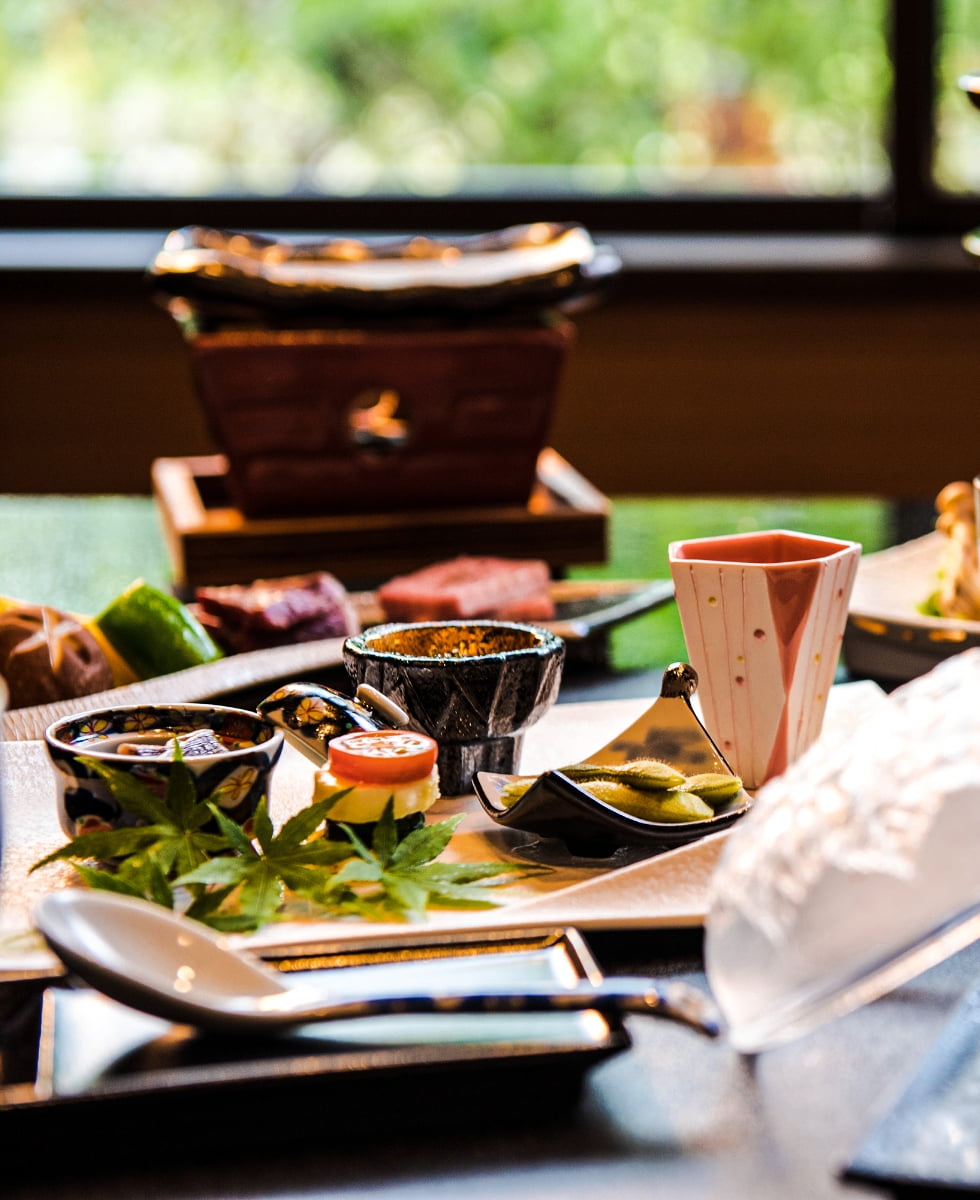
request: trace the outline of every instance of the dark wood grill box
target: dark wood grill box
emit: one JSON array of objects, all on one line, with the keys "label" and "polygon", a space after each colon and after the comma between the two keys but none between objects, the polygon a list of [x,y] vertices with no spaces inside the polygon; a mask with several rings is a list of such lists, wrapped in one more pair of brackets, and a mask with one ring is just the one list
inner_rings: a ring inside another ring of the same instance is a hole
[{"label": "dark wood grill box", "polygon": [[187,333],[194,379],[214,439],[228,460],[227,486],[236,505],[249,517],[351,512],[377,512],[477,505],[526,504],[534,483],[537,460],[546,440],[565,356],[574,339],[574,325],[558,315],[547,314],[525,321],[421,327],[384,324],[371,328],[231,328]]}]

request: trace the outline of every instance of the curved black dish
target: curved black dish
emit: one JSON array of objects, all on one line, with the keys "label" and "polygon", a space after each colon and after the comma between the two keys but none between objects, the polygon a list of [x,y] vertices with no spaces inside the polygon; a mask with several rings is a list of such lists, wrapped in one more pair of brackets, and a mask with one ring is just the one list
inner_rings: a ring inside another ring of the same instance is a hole
[{"label": "curved black dish", "polygon": [[[618,810],[596,798],[555,768],[546,772],[509,808],[499,799],[505,784],[522,777],[480,771],[473,777],[473,788],[485,811],[500,825],[563,841],[571,855],[589,858],[609,857],[622,847],[642,847],[652,853],[682,845],[728,827],[749,809],[752,799],[744,790],[716,809],[713,817],[688,822],[652,822]],[[599,751],[586,756],[591,763],[622,764],[641,758],[658,758],[686,774],[706,772],[734,774],[690,704],[699,680],[693,666],[675,662],[664,672],[659,699],[636,721]]]},{"label": "curved black dish", "polygon": [[713,817],[698,821],[676,822],[650,822],[615,809],[594,797],[558,770],[551,770],[540,776],[535,784],[516,802],[508,808],[501,804],[499,797],[504,785],[520,777],[480,772],[474,777],[473,784],[477,796],[486,812],[499,824],[563,841],[569,852],[577,857],[598,858],[609,857],[622,847],[648,847],[652,853],[682,845],[728,827],[750,808],[750,799],[744,791],[716,810]]}]

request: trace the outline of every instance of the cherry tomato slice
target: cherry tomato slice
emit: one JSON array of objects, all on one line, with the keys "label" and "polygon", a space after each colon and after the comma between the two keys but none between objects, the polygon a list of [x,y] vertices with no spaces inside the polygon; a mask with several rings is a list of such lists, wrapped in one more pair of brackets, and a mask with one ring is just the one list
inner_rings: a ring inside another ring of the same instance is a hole
[{"label": "cherry tomato slice", "polygon": [[335,775],[354,781],[366,783],[394,784],[412,782],[425,778],[436,763],[438,743],[426,734],[403,730],[353,731],[333,739],[328,746],[328,767]]}]

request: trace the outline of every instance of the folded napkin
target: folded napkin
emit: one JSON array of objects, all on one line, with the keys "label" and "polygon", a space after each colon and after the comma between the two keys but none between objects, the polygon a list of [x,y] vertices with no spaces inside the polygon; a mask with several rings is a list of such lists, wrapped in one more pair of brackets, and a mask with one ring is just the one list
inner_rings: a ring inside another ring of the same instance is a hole
[{"label": "folded napkin", "polygon": [[760,788],[754,808],[732,832],[712,882],[706,941],[708,980],[729,1022],[732,1041],[740,1050],[755,1052],[885,993],[974,940],[969,917],[980,903],[980,883],[975,848],[980,838],[980,648],[958,654],[855,716],[850,729],[822,739],[781,776]]},{"label": "folded napkin", "polygon": [[866,1138],[845,1170],[845,1177],[906,1188],[960,1190],[976,1195],[980,1190],[980,1132],[977,1120],[977,1099],[980,1094],[980,986],[961,1003],[898,1102]]}]

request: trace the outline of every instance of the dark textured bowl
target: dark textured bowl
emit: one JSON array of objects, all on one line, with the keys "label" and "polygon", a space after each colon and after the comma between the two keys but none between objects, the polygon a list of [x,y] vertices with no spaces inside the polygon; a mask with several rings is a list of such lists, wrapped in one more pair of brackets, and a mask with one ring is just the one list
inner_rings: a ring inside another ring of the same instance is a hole
[{"label": "dark textured bowl", "polygon": [[83,712],[54,722],[45,732],[45,743],[57,775],[59,820],[67,835],[137,823],[134,817],[126,813],[105,782],[84,760],[93,759],[104,765],[128,773],[158,793],[165,792],[173,761],[118,753],[111,748],[120,741],[149,734],[175,735],[210,728],[216,735],[249,744],[219,753],[189,756],[183,760],[192,773],[198,800],[210,799],[239,824],[251,817],[261,796],[268,792],[270,774],[283,749],[283,732],[252,711],[208,704],[156,705],[149,704]]},{"label": "dark textured bowl", "polygon": [[564,656],[564,642],[555,634],[531,625],[494,621],[383,624],[345,641],[344,663],[355,684],[369,684],[406,710],[413,726],[435,738],[440,746],[438,761],[441,791],[448,796],[469,793],[473,775],[480,770],[512,772],[525,728],[537,721],[552,705],[558,693]]}]

